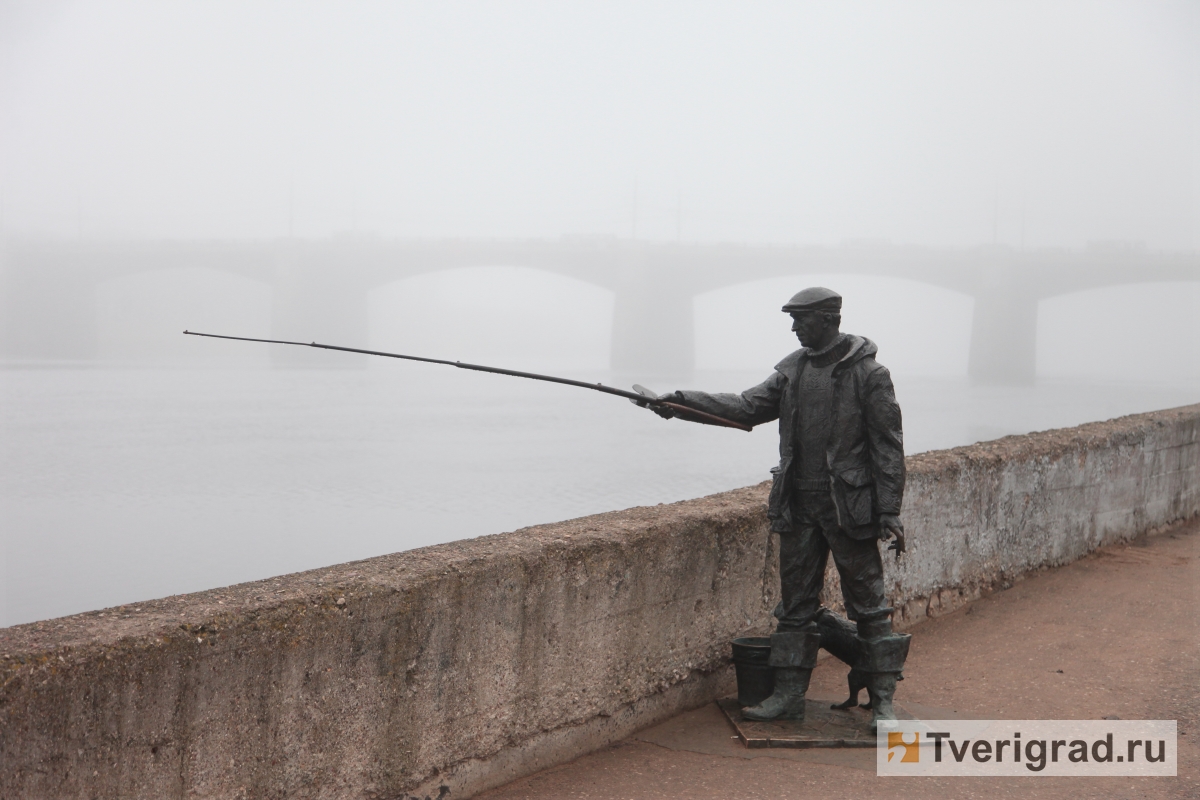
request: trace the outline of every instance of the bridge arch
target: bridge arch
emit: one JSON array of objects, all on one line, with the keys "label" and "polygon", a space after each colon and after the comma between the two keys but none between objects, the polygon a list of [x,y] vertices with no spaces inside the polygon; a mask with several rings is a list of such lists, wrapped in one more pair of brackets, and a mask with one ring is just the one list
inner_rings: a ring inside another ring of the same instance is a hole
[{"label": "bridge arch", "polygon": [[698,294],[695,298],[697,368],[706,369],[744,369],[769,370],[777,359],[799,346],[790,330],[790,320],[779,310],[788,297],[806,286],[824,285],[844,295],[842,330],[870,337],[880,345],[880,360],[898,375],[966,376],[974,299],[965,293],[917,280],[841,272],[799,274],[744,282]]},{"label": "bridge arch", "polygon": [[1042,377],[1157,381],[1200,380],[1200,328],[1196,324],[1196,309],[1200,309],[1200,280],[1182,281],[1130,282],[1064,293],[1042,299],[1038,308],[1037,374]]},{"label": "bridge arch", "polygon": [[612,291],[585,280],[566,276],[544,268],[507,265],[480,265],[421,272],[376,286],[367,293],[368,336],[372,348],[531,370],[564,370],[605,369],[609,368],[614,296]]}]

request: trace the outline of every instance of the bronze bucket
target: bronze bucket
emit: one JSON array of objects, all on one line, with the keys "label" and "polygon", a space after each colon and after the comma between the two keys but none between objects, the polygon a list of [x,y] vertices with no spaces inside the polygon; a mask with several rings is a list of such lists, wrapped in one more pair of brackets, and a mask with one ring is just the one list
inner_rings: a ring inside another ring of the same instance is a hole
[{"label": "bronze bucket", "polygon": [[774,689],[773,670],[768,664],[771,650],[769,637],[745,637],[734,639],[731,643],[737,683],[737,701],[743,707],[757,705],[771,695]]}]

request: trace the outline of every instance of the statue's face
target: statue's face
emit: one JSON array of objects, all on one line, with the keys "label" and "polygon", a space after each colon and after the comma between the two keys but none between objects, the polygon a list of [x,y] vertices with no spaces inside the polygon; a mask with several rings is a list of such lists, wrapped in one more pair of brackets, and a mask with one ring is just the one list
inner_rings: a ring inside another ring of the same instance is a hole
[{"label": "statue's face", "polygon": [[818,312],[810,311],[796,311],[791,313],[793,320],[792,330],[804,347],[812,347],[820,338],[828,326],[825,316]]}]

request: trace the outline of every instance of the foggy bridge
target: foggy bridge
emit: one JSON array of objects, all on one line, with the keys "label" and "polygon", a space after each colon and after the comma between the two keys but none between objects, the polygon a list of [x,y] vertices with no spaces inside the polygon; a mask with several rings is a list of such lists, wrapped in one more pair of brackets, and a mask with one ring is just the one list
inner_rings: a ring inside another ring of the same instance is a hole
[{"label": "foggy bridge", "polygon": [[[472,240],[397,241],[339,238],[321,241],[209,242],[68,242],[10,240],[0,251],[0,353],[4,358],[86,360],[95,357],[97,338],[96,288],[106,280],[147,271],[186,268],[219,270],[264,282],[273,288],[272,337],[357,345],[367,343],[367,301],[369,290],[397,280],[444,269],[478,266],[528,267],[582,280],[615,292],[611,363],[614,370],[658,374],[690,372],[694,361],[693,297],[703,292],[762,279],[810,273],[841,273],[909,279],[965,293],[975,298],[968,372],[974,381],[993,383],[1029,383],[1034,379],[1038,304],[1041,299],[1097,287],[1159,281],[1200,280],[1200,255],[1157,253],[1135,248],[1099,247],[1076,251],[1052,249],[1018,251],[1004,246],[950,249],[880,244],[849,244],[837,247],[671,244],[582,237],[556,240],[496,241]],[[315,352],[280,347],[271,356],[280,365],[310,364]]]}]

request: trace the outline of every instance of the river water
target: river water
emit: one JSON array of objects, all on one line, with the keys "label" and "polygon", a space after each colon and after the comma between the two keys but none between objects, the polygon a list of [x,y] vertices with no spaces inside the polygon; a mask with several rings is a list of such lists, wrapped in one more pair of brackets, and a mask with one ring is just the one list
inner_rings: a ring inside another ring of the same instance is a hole
[{"label": "river water", "polygon": [[[391,364],[366,370],[240,370],[11,368],[0,371],[0,495],[2,600],[0,626],[203,589],[616,509],[681,500],[760,482],[776,460],[775,424],[747,433],[660,419],[618,398],[566,387],[441,368]],[[1196,402],[1200,385],[1045,381],[1028,388],[971,387],[966,380],[896,377],[909,453]],[[654,387],[739,391],[766,377],[766,373],[699,372],[688,383],[642,380]],[[626,387],[632,380],[599,371],[568,376]]]}]

